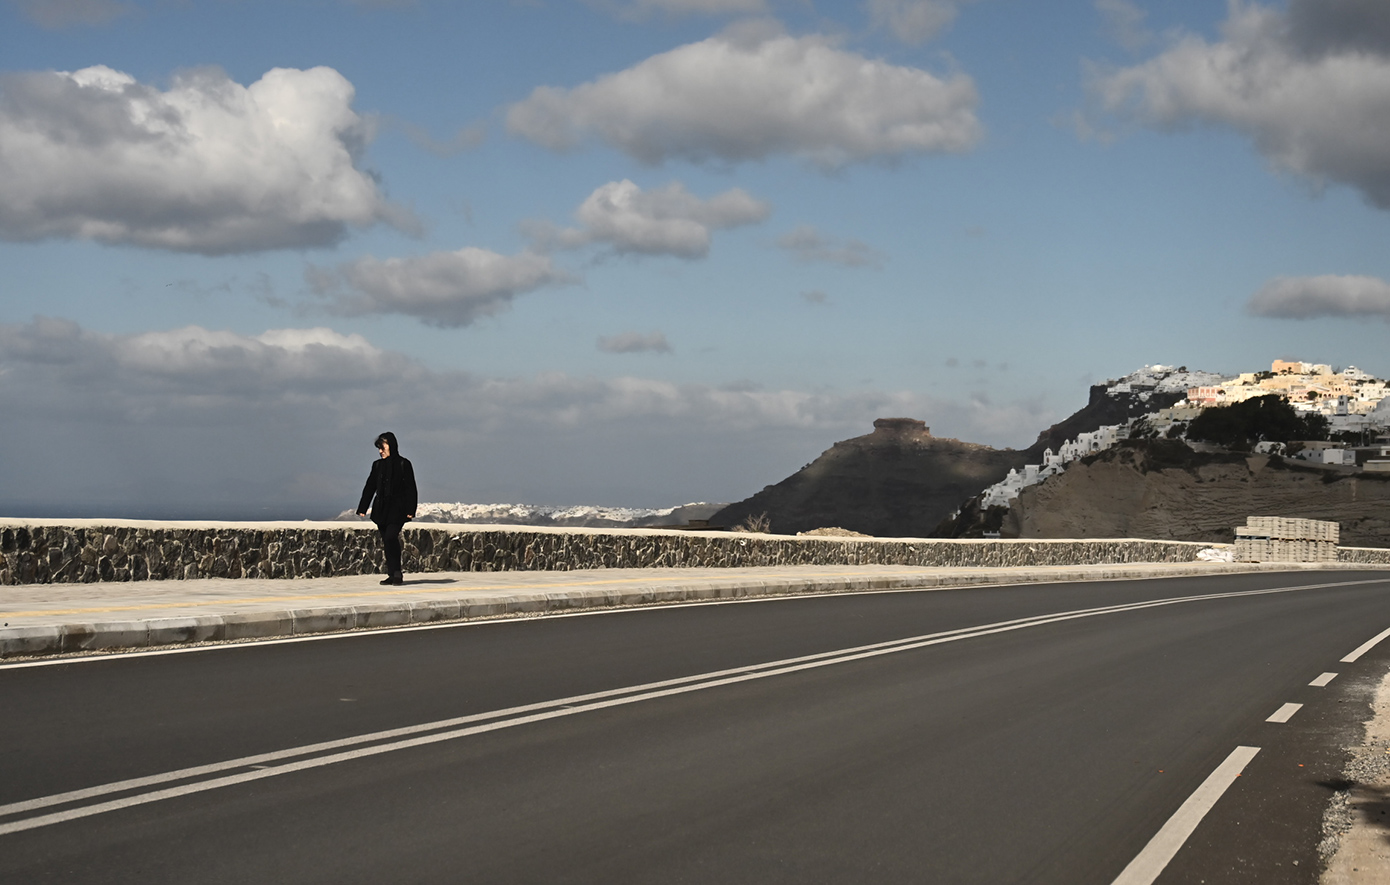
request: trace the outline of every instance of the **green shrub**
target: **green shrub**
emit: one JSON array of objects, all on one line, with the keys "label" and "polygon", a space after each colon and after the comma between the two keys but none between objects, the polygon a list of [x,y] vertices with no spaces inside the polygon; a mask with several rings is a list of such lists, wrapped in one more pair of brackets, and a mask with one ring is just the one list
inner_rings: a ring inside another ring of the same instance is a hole
[{"label": "green shrub", "polygon": [[1260,441],[1289,442],[1295,440],[1326,440],[1328,433],[1328,418],[1316,414],[1300,415],[1286,399],[1274,393],[1228,405],[1207,408],[1190,423],[1187,432],[1187,439],[1211,442],[1233,450],[1249,451]]}]

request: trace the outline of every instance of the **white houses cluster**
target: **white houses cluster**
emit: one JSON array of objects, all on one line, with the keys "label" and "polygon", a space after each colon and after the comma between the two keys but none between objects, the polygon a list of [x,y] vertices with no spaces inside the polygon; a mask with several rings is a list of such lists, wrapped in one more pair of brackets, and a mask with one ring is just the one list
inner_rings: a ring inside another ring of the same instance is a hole
[{"label": "white houses cluster", "polygon": [[[1139,420],[1147,422],[1149,430],[1164,433],[1174,426],[1188,423],[1206,407],[1230,404],[1273,393],[1285,397],[1299,412],[1325,414],[1332,431],[1361,431],[1390,426],[1390,390],[1386,383],[1353,366],[1336,373],[1329,365],[1275,360],[1270,371],[1232,376],[1154,365],[1108,383],[1106,393],[1111,396],[1133,396],[1146,403],[1152,393],[1186,392],[1186,399],[1168,408],[1154,410]],[[1058,451],[1044,450],[1042,463],[1011,470],[1005,478],[982,492],[981,507],[1006,506],[1025,488],[1063,471],[1071,462],[1108,448],[1129,437],[1131,423],[1105,426],[1063,444]],[[1310,447],[1303,457],[1314,457],[1326,464],[1359,465],[1358,453],[1331,445]],[[1387,449],[1381,449],[1378,460],[1371,453],[1361,469],[1386,470]]]},{"label": "white houses cluster", "polygon": [[1009,501],[1017,497],[1022,488],[1038,483],[1049,477],[1065,470],[1067,464],[1086,456],[1112,447],[1121,439],[1127,438],[1128,425],[1106,425],[1095,431],[1082,433],[1074,440],[1066,442],[1054,453],[1050,447],[1043,450],[1043,463],[1026,465],[1021,472],[1012,468],[1006,478],[982,492],[982,507],[1007,506]]},{"label": "white houses cluster", "polygon": [[1195,387],[1218,385],[1230,380],[1232,376],[1200,371],[1189,371],[1184,367],[1176,367],[1161,365],[1147,365],[1140,370],[1108,383],[1107,394],[1113,397],[1122,394],[1136,394],[1141,401],[1147,401],[1151,393],[1172,393],[1185,392]]},{"label": "white houses cluster", "polygon": [[1332,431],[1361,431],[1375,422],[1372,414],[1390,394],[1386,382],[1352,366],[1338,372],[1328,365],[1279,360],[1274,360],[1269,372],[1243,373],[1233,379],[1192,386],[1187,392],[1187,403],[1201,407],[1231,404],[1272,393],[1283,396],[1300,412],[1321,414],[1328,417]]}]

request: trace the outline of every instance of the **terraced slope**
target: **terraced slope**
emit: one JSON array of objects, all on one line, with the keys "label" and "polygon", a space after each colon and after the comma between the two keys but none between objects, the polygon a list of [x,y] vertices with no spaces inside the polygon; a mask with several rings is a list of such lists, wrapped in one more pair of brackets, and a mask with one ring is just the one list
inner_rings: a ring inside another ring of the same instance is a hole
[{"label": "terraced slope", "polygon": [[1011,506],[1000,530],[1004,537],[1039,538],[1085,538],[1130,537],[1214,542],[1234,540],[1234,528],[1251,515],[1273,515],[1339,521],[1342,546],[1390,547],[1390,474],[1364,473],[1351,468],[1312,466],[1263,455],[1195,452],[1177,441],[1130,442],[1071,465],[1064,473],[1024,490]]}]

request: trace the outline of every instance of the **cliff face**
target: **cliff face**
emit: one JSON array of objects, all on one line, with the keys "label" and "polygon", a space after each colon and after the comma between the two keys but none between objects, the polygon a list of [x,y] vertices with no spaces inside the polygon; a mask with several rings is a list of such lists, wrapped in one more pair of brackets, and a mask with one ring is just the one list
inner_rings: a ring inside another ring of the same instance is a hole
[{"label": "cliff face", "polygon": [[1199,453],[1176,441],[1130,442],[1070,465],[1064,473],[1027,488],[1012,503],[1000,529],[1004,538],[1160,538],[1174,540],[1232,542],[1235,528],[1252,515],[1273,515],[1328,520],[1341,523],[1341,546],[1390,547],[1390,475],[1362,473],[1350,468],[1319,468],[1262,455],[1227,453]]},{"label": "cliff face", "polygon": [[[1036,442],[1027,451],[1040,457],[1043,448],[1051,448],[1055,452],[1065,443],[1076,438],[1082,433],[1095,431],[1103,426],[1123,424],[1131,419],[1171,406],[1185,398],[1185,392],[1118,393],[1111,396],[1106,385],[1095,385],[1090,388],[1088,404],[1067,418],[1040,433]],[[1028,463],[1037,463],[1039,457],[1035,457]]]},{"label": "cliff face", "polygon": [[736,525],[750,516],[767,513],[774,533],[792,533],[821,527],[836,526],[880,537],[925,537],[963,502],[1004,477],[1010,469],[1027,463],[1028,453],[933,437],[923,422],[910,419],[878,419],[871,434],[839,442],[796,474],[716,513],[711,522],[721,525]]}]

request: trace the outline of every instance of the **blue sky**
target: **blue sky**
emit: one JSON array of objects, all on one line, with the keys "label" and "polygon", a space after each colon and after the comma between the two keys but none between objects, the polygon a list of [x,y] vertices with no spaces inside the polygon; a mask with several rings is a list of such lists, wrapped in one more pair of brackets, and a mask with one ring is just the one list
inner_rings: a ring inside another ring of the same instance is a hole
[{"label": "blue sky", "polygon": [[1155,362],[1234,374],[1285,356],[1390,374],[1390,8],[1378,0],[1294,0],[1290,3],[972,0],[591,0],[352,2],[345,0],[0,0],[0,410],[25,455],[0,465],[0,510],[21,515],[321,516],[352,505],[378,430],[395,430],[432,500],[647,506],[744,498],[887,414],[924,418],[938,435],[1015,448],[1085,403],[1087,386]]}]

